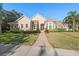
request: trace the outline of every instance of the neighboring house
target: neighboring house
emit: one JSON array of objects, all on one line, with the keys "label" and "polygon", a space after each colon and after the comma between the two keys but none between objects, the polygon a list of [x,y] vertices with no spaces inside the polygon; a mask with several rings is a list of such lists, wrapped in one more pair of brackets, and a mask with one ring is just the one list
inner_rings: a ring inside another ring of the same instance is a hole
[{"label": "neighboring house", "polygon": [[47,20],[47,19],[39,14],[35,14],[37,15],[33,16],[31,20],[27,17],[25,16],[21,16],[20,18],[13,22],[9,23],[10,25],[11,30],[16,30],[25,31],[38,30],[42,30],[49,29],[47,30],[51,29],[62,28],[66,28],[64,29],[68,30],[68,26],[65,24],[61,22],[50,19]]}]

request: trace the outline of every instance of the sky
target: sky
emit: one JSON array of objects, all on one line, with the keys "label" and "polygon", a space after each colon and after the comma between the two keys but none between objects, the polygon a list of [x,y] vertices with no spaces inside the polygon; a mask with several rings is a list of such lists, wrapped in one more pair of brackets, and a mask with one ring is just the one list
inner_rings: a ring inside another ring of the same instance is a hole
[{"label": "sky", "polygon": [[3,6],[4,9],[11,11],[13,9],[14,9],[18,12],[20,12],[24,14],[26,16],[27,16],[31,18],[36,14],[38,13],[47,18],[47,19],[51,19],[61,21],[63,20],[65,16],[67,16],[69,11],[73,11],[76,10],[79,14],[79,4],[75,3],[4,3]]}]

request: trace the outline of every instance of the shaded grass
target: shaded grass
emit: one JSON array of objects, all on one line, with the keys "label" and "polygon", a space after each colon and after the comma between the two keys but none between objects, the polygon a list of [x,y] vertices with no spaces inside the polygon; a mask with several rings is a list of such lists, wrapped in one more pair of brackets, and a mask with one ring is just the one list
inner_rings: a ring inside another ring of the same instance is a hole
[{"label": "shaded grass", "polygon": [[79,33],[75,32],[71,33],[73,32],[55,32],[53,33],[49,33],[47,34],[48,40],[51,45],[56,48],[60,48],[69,49],[79,50]]},{"label": "shaded grass", "polygon": [[3,44],[25,44],[23,43],[28,44],[33,44],[37,38],[37,33],[27,33],[17,32],[19,33],[11,32],[5,32],[7,33],[2,33],[0,36],[0,43]]}]

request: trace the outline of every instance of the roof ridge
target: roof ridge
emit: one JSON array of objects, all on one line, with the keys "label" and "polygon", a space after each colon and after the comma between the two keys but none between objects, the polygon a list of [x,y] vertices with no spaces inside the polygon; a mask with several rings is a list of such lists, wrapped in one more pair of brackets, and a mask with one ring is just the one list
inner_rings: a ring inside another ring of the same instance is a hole
[{"label": "roof ridge", "polygon": [[39,13],[36,13],[36,14],[32,16],[32,19],[35,17],[39,16],[45,19],[47,19]]},{"label": "roof ridge", "polygon": [[24,15],[23,15],[16,20],[17,21],[18,21],[24,17]]}]

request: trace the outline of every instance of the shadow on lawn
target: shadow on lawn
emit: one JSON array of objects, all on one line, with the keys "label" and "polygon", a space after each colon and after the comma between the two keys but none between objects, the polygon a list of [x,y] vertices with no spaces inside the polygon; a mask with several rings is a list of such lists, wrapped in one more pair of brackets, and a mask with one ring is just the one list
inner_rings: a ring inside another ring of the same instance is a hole
[{"label": "shadow on lawn", "polygon": [[0,56],[4,56],[8,54],[9,52],[13,52],[14,51],[13,48],[17,49],[18,47],[19,49],[20,45],[12,44],[0,44]]},{"label": "shadow on lawn", "polygon": [[70,36],[74,38],[79,39],[79,37],[76,37],[66,33],[64,33],[65,35]]}]

